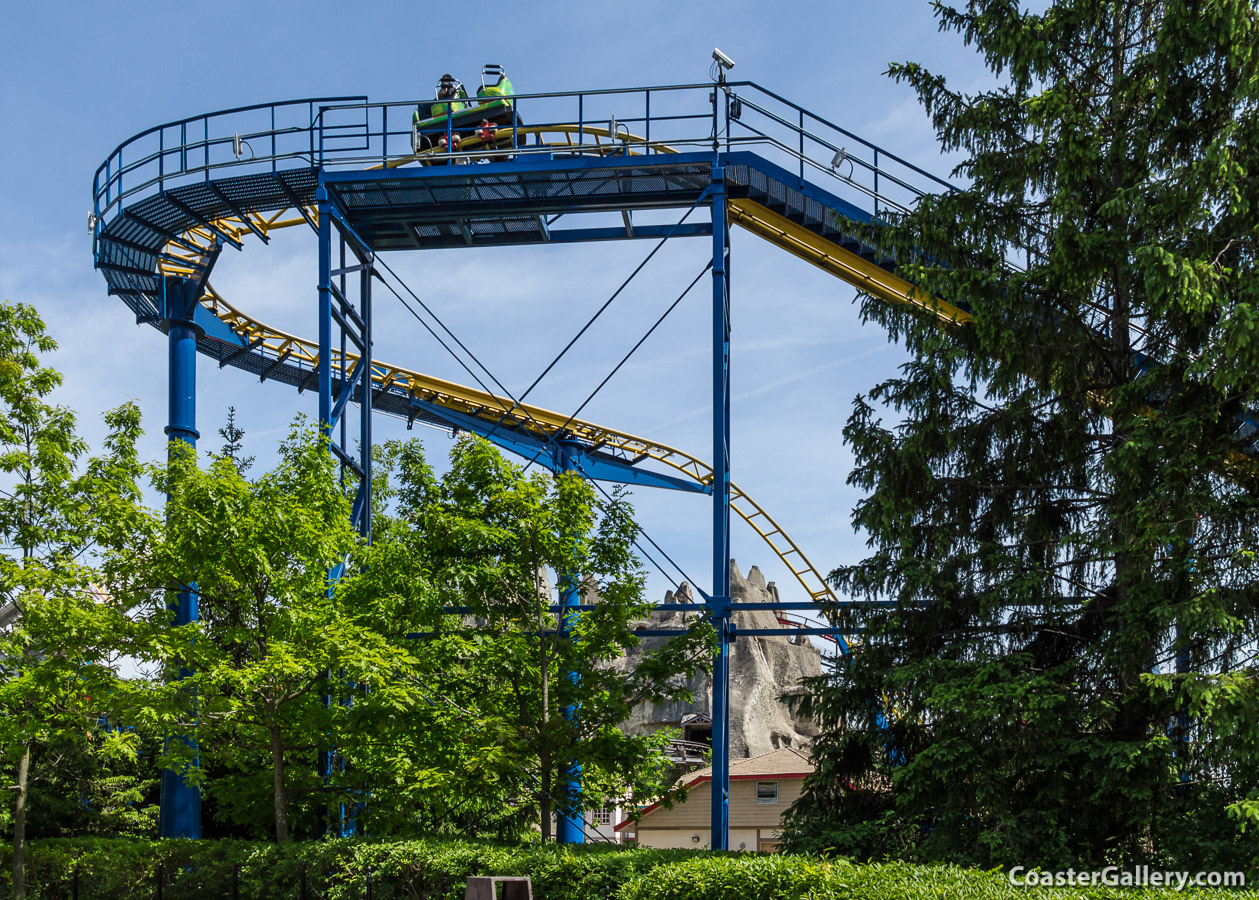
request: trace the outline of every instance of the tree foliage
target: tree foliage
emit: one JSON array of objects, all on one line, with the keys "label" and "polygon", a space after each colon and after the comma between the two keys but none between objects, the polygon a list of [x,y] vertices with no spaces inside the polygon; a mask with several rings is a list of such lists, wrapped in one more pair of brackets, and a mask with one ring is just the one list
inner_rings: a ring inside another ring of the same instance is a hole
[{"label": "tree foliage", "polygon": [[[608,665],[636,642],[631,623],[645,614],[641,571],[631,549],[637,530],[624,497],[599,505],[589,485],[574,477],[528,476],[481,440],[456,443],[447,475],[435,477],[416,443],[390,445],[378,453],[374,542],[366,544],[349,525],[349,503],[324,440],[299,421],[281,446],[278,465],[251,481],[242,465],[243,431],[229,419],[223,452],[203,460],[177,442],[167,465],[153,467],[154,485],[168,497],[164,512],[148,512],[133,530],[138,539],[109,556],[110,589],[140,612],[135,641],[145,658],[188,675],[182,679],[127,684],[134,722],[194,740],[168,742],[163,762],[198,778],[222,833],[277,838],[335,832],[350,821],[375,835],[425,831],[517,837],[548,829],[552,809],[581,806],[568,792],[563,770],[571,762],[583,765],[587,807],[610,797],[657,795],[666,788],[667,767],[660,749],[667,736],[629,738],[616,727],[636,702],[684,695],[675,675],[693,673],[708,657],[704,629],[670,644],[627,675]],[[569,572],[591,604],[562,634],[549,579]],[[167,598],[183,589],[195,592],[201,618],[188,626],[172,627]]]},{"label": "tree foliage", "polygon": [[[685,696],[678,674],[689,675],[707,663],[708,632],[702,627],[673,641],[629,673],[614,671],[610,664],[638,642],[632,626],[650,607],[643,594],[643,574],[632,549],[637,533],[628,501],[619,493],[599,503],[590,484],[576,475],[527,474],[483,440],[470,438],[456,443],[447,475],[436,479],[415,442],[390,447],[388,457],[398,474],[394,511],[377,537],[368,571],[388,580],[382,593],[405,598],[421,584],[429,605],[409,603],[411,609],[427,608],[426,621],[409,620],[429,635],[414,651],[425,661],[419,683],[430,704],[424,715],[441,719],[454,735],[426,763],[467,779],[455,795],[479,794],[532,815],[549,838],[552,812],[597,807],[609,798],[656,796],[668,788],[662,748],[666,735],[630,738],[617,727],[637,702]],[[553,586],[576,591],[589,608],[565,621]],[[580,799],[569,795],[565,768],[581,764],[584,794]],[[441,612],[463,608],[458,616]]]},{"label": "tree foliage", "polygon": [[[0,753],[13,769],[13,896],[24,896],[25,837],[31,786],[65,779],[69,762],[99,767],[105,759],[135,756],[135,735],[108,727],[108,717],[115,700],[115,665],[126,642],[126,610],[98,588],[97,554],[128,540],[139,494],[135,443],[139,435],[139,410],[126,405],[107,415],[108,435],[104,454],[82,464],[88,445],[77,436],[74,413],[49,401],[62,378],[42,361],[56,346],[33,307],[0,303],[0,602],[4,624],[0,629]],[[81,796],[57,799],[44,792],[44,800],[81,800]]]},{"label": "tree foliage", "polygon": [[[119,593],[149,598],[149,650],[151,657],[192,673],[179,683],[154,688],[150,708],[160,711],[168,728],[187,728],[208,768],[218,776],[205,786],[223,816],[270,831],[280,842],[289,838],[296,809],[305,833],[320,833],[326,806],[358,802],[339,769],[319,771],[317,755],[332,753],[349,723],[352,696],[369,707],[410,702],[408,686],[397,676],[412,660],[371,606],[371,593],[345,591],[340,579],[354,580],[347,566],[362,545],[349,520],[349,501],[339,484],[325,440],[299,420],[281,446],[278,465],[252,482],[245,478],[238,453],[241,433],[226,436],[231,450],[201,466],[184,444],[175,443],[169,464],[156,470],[156,485],[169,496],[164,516],[151,515],[152,538],[144,548],[128,548],[116,567]],[[186,626],[170,627],[165,597],[182,589],[196,592],[201,620]],[[187,765],[192,746],[172,741],[168,746],[173,761]],[[259,793],[270,793],[270,805],[258,804]],[[189,697],[195,697],[195,710],[185,708]]]},{"label": "tree foliage", "polygon": [[844,434],[857,455],[850,482],[868,491],[853,519],[869,536],[870,556],[831,574],[836,587],[857,597],[896,600],[893,608],[860,614],[867,638],[849,665],[815,689],[810,707],[826,729],[815,750],[820,766],[792,820],[797,845],[824,843],[851,852],[939,856],[991,864],[1097,865],[1106,861],[1256,864],[1253,828],[1259,824],[1259,595],[1255,594],[1259,467],[1252,444],[1259,406],[1259,279],[1259,18],[1252,3],[1065,0],[1033,13],[1008,0],[975,0],[960,10],[936,4],[941,30],[955,32],[982,55],[998,85],[967,96],[916,63],[892,65],[890,75],[916,90],[945,148],[966,157],[956,172],[968,186],[934,197],[871,235],[921,289],[969,307],[974,324],[948,329],[867,297],[862,313],[904,343],[910,358],[900,374],[858,399]]}]

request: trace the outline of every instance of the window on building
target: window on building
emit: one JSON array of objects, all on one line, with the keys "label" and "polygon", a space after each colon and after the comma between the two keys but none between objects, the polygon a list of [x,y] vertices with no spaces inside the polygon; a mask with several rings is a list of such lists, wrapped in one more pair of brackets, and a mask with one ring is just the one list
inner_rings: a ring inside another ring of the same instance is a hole
[{"label": "window on building", "polygon": [[610,825],[612,822],[612,808],[604,806],[592,811],[591,816],[592,823],[596,825]]},{"label": "window on building", "polygon": [[778,782],[774,781],[765,781],[756,783],[756,802],[759,804],[778,804]]}]

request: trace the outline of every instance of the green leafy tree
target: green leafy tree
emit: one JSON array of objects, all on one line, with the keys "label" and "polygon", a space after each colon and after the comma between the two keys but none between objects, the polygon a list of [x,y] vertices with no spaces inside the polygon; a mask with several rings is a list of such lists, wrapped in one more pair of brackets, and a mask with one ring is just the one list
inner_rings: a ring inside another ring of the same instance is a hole
[{"label": "green leafy tree", "polygon": [[[425,758],[428,782],[449,797],[477,797],[479,806],[502,810],[495,827],[518,827],[531,810],[545,840],[551,837],[552,813],[599,805],[610,796],[654,797],[667,789],[667,766],[660,751],[667,736],[629,737],[617,728],[636,703],[684,697],[683,679],[707,663],[710,637],[705,625],[675,640],[631,672],[616,671],[611,664],[637,643],[632,624],[645,616],[651,604],[643,599],[643,576],[632,547],[638,532],[624,496],[598,503],[591,485],[576,475],[527,474],[484,441],[470,437],[454,445],[448,474],[436,479],[415,442],[391,446],[388,456],[398,473],[393,515],[384,518],[367,572],[375,574],[380,593],[400,598],[396,607],[422,611],[422,620],[401,618],[426,635],[414,651],[419,662],[413,676],[424,700],[423,714],[429,725],[452,737]],[[591,609],[570,620],[565,634],[551,584],[569,577]],[[583,766],[582,802],[569,794],[565,769],[571,762]],[[458,811],[458,803],[445,803],[433,810],[435,818]],[[467,610],[466,615],[444,614],[453,607]],[[423,600],[404,601],[419,589]]]},{"label": "green leafy tree", "polygon": [[998,85],[966,96],[916,63],[892,65],[890,75],[916,90],[946,150],[962,153],[963,190],[923,199],[913,212],[870,234],[921,289],[970,307],[974,323],[947,329],[867,297],[862,313],[904,343],[910,358],[899,375],[859,398],[844,433],[857,458],[850,482],[868,491],[853,519],[868,535],[872,555],[831,575],[840,591],[896,603],[858,616],[867,638],[848,666],[816,687],[809,707],[825,729],[814,750],[820,764],[791,820],[795,844],[1010,864],[1097,865],[1109,860],[1256,865],[1254,840],[1242,831],[1259,823],[1259,606],[1256,593],[1256,463],[1251,451],[1259,399],[1259,278],[1259,20],[1253,3],[1065,0],[1031,13],[1009,0],[975,0],[960,10],[936,4],[940,25],[978,49]]},{"label": "green leafy tree", "polygon": [[113,702],[116,682],[113,666],[125,644],[127,612],[97,588],[96,553],[116,545],[132,522],[138,497],[135,443],[139,435],[139,414],[135,406],[124,406],[106,416],[109,432],[105,454],[80,466],[88,447],[77,435],[73,412],[48,400],[61,382],[60,375],[41,361],[56,346],[33,307],[3,303],[0,307],[0,594],[3,629],[0,633],[0,751],[13,766],[13,895],[25,896],[25,851],[31,785],[58,777],[58,765],[69,759],[134,756],[136,743],[133,734],[105,727],[104,716]]},{"label": "green leafy tree", "polygon": [[[317,831],[324,806],[354,799],[337,778],[326,781],[316,764],[317,754],[336,748],[350,711],[349,696],[366,692],[380,703],[407,704],[408,686],[392,676],[409,661],[405,651],[378,630],[371,609],[348,607],[345,597],[364,598],[364,593],[345,593],[337,578],[350,578],[351,555],[360,549],[360,540],[349,523],[349,501],[341,489],[325,441],[299,421],[281,446],[278,466],[253,481],[245,480],[237,453],[228,451],[200,467],[194,454],[177,448],[168,465],[157,470],[157,486],[169,496],[164,516],[151,515],[153,538],[145,548],[128,552],[117,561],[118,591],[154,598],[150,606],[150,653],[167,666],[184,666],[194,674],[179,682],[152,686],[152,707],[169,728],[183,727],[196,741],[207,769],[219,775],[205,787],[224,815],[245,826],[268,827],[280,843],[291,838],[295,808],[306,814],[305,829]],[[201,621],[177,629],[170,626],[164,597],[195,583]],[[170,762],[186,765],[193,750],[183,742],[169,742]],[[188,696],[196,697],[195,718],[186,710]],[[241,434],[224,437],[237,445]],[[270,804],[257,802],[269,794]]]}]

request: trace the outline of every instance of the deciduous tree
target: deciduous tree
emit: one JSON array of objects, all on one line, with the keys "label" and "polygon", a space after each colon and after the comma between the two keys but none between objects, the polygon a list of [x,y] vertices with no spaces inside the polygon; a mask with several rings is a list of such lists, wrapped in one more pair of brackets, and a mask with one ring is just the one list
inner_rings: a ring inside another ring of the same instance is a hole
[{"label": "deciduous tree", "polygon": [[[307,830],[321,830],[316,815],[326,807],[360,799],[339,776],[318,771],[317,754],[335,751],[355,694],[370,693],[376,703],[407,704],[411,688],[394,674],[409,662],[404,648],[380,630],[370,608],[348,606],[346,597],[363,599],[364,593],[345,593],[341,580],[353,578],[354,556],[363,547],[349,520],[350,503],[341,488],[325,440],[300,421],[281,445],[277,467],[252,481],[245,479],[238,454],[231,451],[200,466],[194,454],[177,444],[168,465],[157,470],[157,486],[169,495],[164,515],[152,514],[153,540],[117,562],[120,592],[151,597],[150,652],[168,666],[184,666],[193,673],[179,683],[152,690],[166,693],[165,713],[172,727],[180,724],[180,698],[196,697],[195,718],[182,717],[204,760],[223,774],[207,787],[223,810],[239,822],[270,822],[276,841],[290,839],[295,799],[308,814]],[[200,622],[171,628],[164,600],[169,592],[193,589],[198,596]],[[267,815],[258,820],[260,790],[271,797]],[[191,754],[189,746],[171,741],[170,755]],[[239,443],[240,434],[225,436],[231,446]]]},{"label": "deciduous tree", "polygon": [[[637,641],[632,627],[652,606],[643,596],[643,574],[632,547],[638,532],[627,499],[618,493],[601,503],[592,486],[577,475],[528,474],[481,439],[466,438],[454,446],[449,473],[438,480],[424,461],[417,443],[392,447],[399,474],[396,513],[377,545],[398,557],[424,561],[425,572],[408,583],[425,585],[429,618],[425,646],[415,652],[429,664],[417,676],[428,703],[440,710],[455,738],[444,752],[463,760],[447,770],[471,778],[466,790],[534,809],[545,840],[550,838],[553,813],[574,813],[622,795],[653,797],[668,787],[661,746],[667,736],[629,737],[617,727],[637,702],[684,697],[683,678],[708,663],[709,633],[705,625],[676,639],[627,675],[609,666]],[[555,606],[566,578],[589,607],[565,622]],[[581,764],[585,791],[581,799],[569,794],[566,767]],[[395,568],[376,564],[375,570],[395,579],[393,591],[405,593]],[[441,610],[463,608],[466,615],[441,615]]]},{"label": "deciduous tree", "polygon": [[49,401],[62,378],[42,360],[57,347],[32,306],[3,303],[0,307],[0,551],[0,661],[0,751],[14,764],[13,895],[25,896],[25,846],[30,784],[51,774],[59,760],[88,756],[125,756],[135,753],[135,735],[105,727],[116,684],[114,666],[126,643],[127,612],[98,588],[97,553],[118,545],[137,517],[139,467],[135,452],[140,417],[135,406],[124,406],[106,416],[109,429],[105,454],[82,463],[88,447],[77,435],[74,413]]}]

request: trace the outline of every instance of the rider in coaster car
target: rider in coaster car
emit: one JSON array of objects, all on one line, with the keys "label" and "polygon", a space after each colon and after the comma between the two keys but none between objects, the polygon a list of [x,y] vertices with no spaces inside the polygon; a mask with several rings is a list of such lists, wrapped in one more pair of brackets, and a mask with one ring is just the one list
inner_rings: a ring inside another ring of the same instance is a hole
[{"label": "rider in coaster car", "polygon": [[[465,108],[468,104],[459,102],[459,98],[467,99],[468,95],[461,82],[454,78],[449,74],[444,74],[437,85],[436,96],[437,101],[450,101],[450,108],[452,112],[457,112]],[[446,112],[446,102],[435,102],[431,108],[431,116],[444,116]]]},{"label": "rider in coaster car", "polygon": [[[462,83],[448,73],[442,75],[436,87],[434,101],[430,103],[421,102],[413,113],[413,129],[418,128],[421,122],[446,117],[448,111],[455,115],[469,106],[465,101],[468,95]],[[438,145],[444,147],[446,143],[446,136],[435,132],[441,129],[439,124],[430,122],[434,134],[424,134],[422,142],[424,146]],[[457,149],[461,135],[456,132],[452,134],[453,149]],[[431,128],[425,127],[426,133]]]}]

